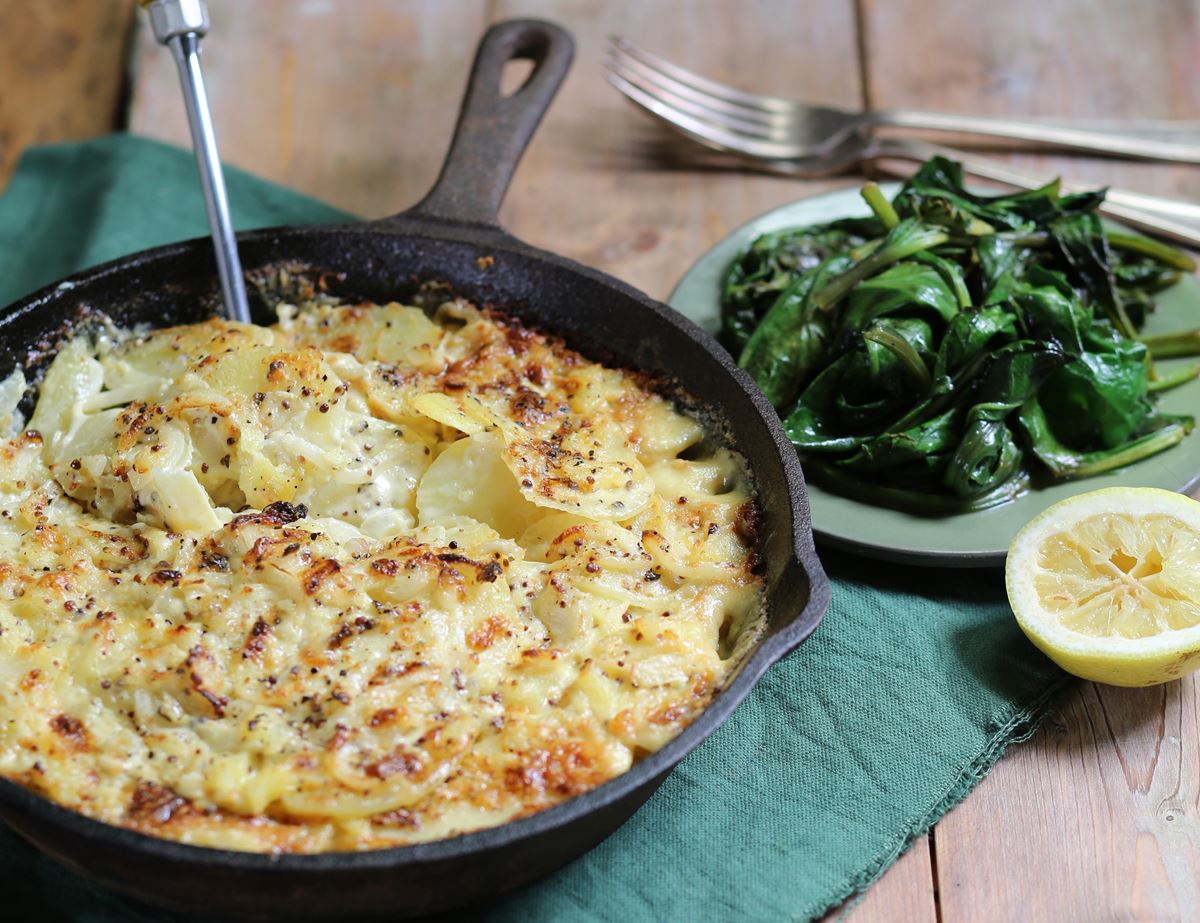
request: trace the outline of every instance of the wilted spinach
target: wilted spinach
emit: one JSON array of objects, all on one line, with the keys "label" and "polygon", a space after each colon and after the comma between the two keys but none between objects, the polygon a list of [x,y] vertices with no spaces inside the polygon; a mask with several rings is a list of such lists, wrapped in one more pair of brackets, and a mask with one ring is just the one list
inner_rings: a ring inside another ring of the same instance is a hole
[{"label": "wilted spinach", "polygon": [[786,431],[819,479],[881,503],[933,514],[984,508],[1016,497],[1032,479],[1086,477],[1139,460],[1180,442],[1194,421],[1159,412],[1154,393],[1197,377],[1200,366],[1160,376],[1151,359],[1200,354],[1200,330],[1142,340],[1136,335],[1159,292],[1196,267],[1189,256],[1154,240],[1106,231],[1096,213],[1104,192],[1061,195],[1057,183],[1013,195],[979,195],[965,188],[959,164],[939,157],[924,164],[890,203],[872,183],[862,191],[875,217],[776,231],[759,237],[728,271],[723,298],[723,337],[783,416]]}]

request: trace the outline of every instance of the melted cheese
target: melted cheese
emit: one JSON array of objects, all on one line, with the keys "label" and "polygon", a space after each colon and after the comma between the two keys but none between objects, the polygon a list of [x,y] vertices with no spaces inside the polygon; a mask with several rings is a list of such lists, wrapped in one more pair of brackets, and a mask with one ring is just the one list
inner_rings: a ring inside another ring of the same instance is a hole
[{"label": "melted cheese", "polygon": [[[757,630],[761,586],[751,571],[753,506],[739,457],[707,440],[702,425],[622,372],[602,367],[510,321],[453,301],[431,318],[413,307],[310,304],[284,310],[272,329],[215,321],[152,333],[68,342],[48,371],[28,430],[0,446],[0,773],[96,819],[187,842],[263,852],[375,848],[451,836],[537,811],[610,779],[671,739],[700,712],[736,665],[738,642]],[[18,375],[0,387],[7,423],[23,387]]]}]

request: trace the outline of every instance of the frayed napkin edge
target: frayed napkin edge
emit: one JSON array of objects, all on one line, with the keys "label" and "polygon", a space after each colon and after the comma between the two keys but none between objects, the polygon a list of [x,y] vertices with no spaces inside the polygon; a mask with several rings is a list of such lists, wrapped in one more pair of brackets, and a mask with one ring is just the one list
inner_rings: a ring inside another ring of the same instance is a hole
[{"label": "frayed napkin edge", "polygon": [[820,919],[840,906],[845,905],[836,919],[842,920],[860,903],[869,887],[879,880],[892,864],[951,810],[964,800],[1001,758],[1009,746],[1026,742],[1035,734],[1052,711],[1056,698],[1073,683],[1073,677],[1063,675],[1029,703],[1015,708],[993,725],[993,731],[985,746],[940,795],[925,813],[907,825],[895,841],[828,898],[803,908],[792,917],[793,923]]}]

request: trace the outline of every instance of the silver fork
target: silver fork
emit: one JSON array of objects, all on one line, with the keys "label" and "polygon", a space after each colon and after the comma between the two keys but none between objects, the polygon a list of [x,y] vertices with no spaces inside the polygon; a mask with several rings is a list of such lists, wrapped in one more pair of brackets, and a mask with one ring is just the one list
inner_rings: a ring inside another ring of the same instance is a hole
[{"label": "silver fork", "polygon": [[1200,123],[1138,122],[1122,132],[1118,123],[1088,123],[1040,119],[1026,120],[905,110],[881,110],[854,112],[805,104],[798,101],[746,92],[695,74],[637,46],[620,36],[611,36],[609,70],[631,82],[653,87],[659,96],[706,127],[706,142],[761,158],[795,159],[834,151],[850,138],[881,128],[901,128],[1003,138],[1066,149],[1134,158],[1200,164]]},{"label": "silver fork", "polygon": [[[890,138],[876,138],[867,133],[847,133],[837,145],[826,145],[823,151],[791,156],[763,156],[759,144],[764,135],[748,133],[752,127],[737,113],[730,115],[728,101],[693,86],[686,106],[680,105],[681,94],[661,89],[663,81],[650,81],[644,68],[636,69],[625,66],[625,57],[616,52],[607,60],[607,80],[628,98],[685,135],[712,149],[733,154],[766,171],[805,178],[822,177],[850,171],[866,163],[878,163],[886,169],[889,161],[921,162],[938,153],[958,161],[969,174],[1020,188],[1035,189],[1045,182],[1018,172],[1004,164],[976,155],[920,142]],[[1110,188],[1101,211],[1144,231],[1200,249],[1200,231],[1180,221],[1200,222],[1200,205]],[[674,72],[681,72],[709,86],[728,89],[669,64]],[[1070,184],[1062,184],[1065,191],[1081,188]]]}]

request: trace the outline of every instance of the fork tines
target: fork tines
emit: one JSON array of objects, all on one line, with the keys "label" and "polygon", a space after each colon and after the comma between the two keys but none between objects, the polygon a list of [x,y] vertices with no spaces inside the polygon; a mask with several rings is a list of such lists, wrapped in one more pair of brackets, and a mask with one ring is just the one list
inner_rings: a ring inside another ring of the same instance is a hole
[{"label": "fork tines", "polygon": [[691,137],[709,146],[764,158],[783,158],[795,156],[797,151],[794,134],[796,106],[789,101],[747,92],[716,82],[670,63],[618,36],[612,36],[605,61],[607,81],[634,102]]}]

